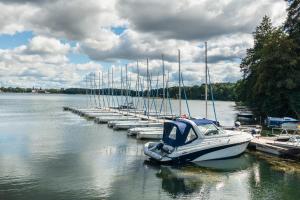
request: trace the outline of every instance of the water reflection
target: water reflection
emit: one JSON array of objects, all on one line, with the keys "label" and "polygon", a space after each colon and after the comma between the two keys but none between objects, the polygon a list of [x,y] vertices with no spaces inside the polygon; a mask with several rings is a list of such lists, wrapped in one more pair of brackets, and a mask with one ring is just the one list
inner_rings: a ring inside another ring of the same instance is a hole
[{"label": "water reflection", "polygon": [[231,159],[217,160],[205,161],[194,163],[193,162],[193,166],[197,166],[205,168],[212,170],[223,172],[228,172],[240,170],[245,170],[250,167],[252,166],[252,162],[254,161],[254,158],[248,154],[244,154],[236,158]]},{"label": "water reflection", "polygon": [[[273,158],[265,159],[247,153],[236,159],[204,162],[179,166],[169,166],[159,165],[147,162],[143,152],[143,141],[137,141],[129,136],[123,131],[116,132],[104,125],[99,125],[81,118],[71,113],[62,111],[63,105],[79,106],[86,105],[85,97],[77,95],[73,96],[59,95],[6,95],[0,95],[0,199],[32,199],[123,199],[231,199],[298,199],[300,195],[300,173],[295,171],[285,172],[286,167],[276,167],[282,160],[274,162]],[[218,113],[226,113],[225,117],[220,114],[221,120],[231,123],[233,113],[232,106],[233,102],[216,102],[219,106]],[[203,102],[192,101],[190,106],[196,114],[201,114]]]},{"label": "water reflection", "polygon": [[165,167],[161,167],[159,171],[156,175],[157,177],[162,179],[162,189],[169,193],[175,197],[179,195],[185,195],[193,193],[199,190],[200,190],[203,185],[203,183],[201,179],[195,179],[191,177],[187,176],[180,176],[178,172],[170,167],[164,166]]},{"label": "water reflection", "polygon": [[[251,156],[245,154],[238,158],[223,160],[208,161],[179,166],[172,166],[160,165],[156,163],[149,161],[145,161],[144,165],[156,171],[156,177],[161,178],[161,185],[162,189],[170,194],[172,198],[178,198],[182,196],[188,196],[192,197],[195,196],[200,197],[203,199],[210,199],[214,196],[215,197],[220,197],[221,193],[218,192],[222,191],[227,190],[235,191],[235,187],[231,187],[231,183],[236,179],[241,179],[243,183],[241,184],[247,184],[247,179],[249,175],[249,171],[252,166],[253,160]],[[249,195],[249,191],[245,190],[244,195],[244,199],[248,199]],[[241,189],[239,187],[239,192]]]}]

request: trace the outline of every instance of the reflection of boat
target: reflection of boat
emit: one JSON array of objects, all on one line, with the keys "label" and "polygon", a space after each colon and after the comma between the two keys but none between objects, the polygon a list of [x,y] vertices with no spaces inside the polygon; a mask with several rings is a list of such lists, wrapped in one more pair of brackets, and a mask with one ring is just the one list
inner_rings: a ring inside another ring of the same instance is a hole
[{"label": "reflection of boat", "polygon": [[[150,162],[146,160],[143,164],[148,167],[146,168],[151,168],[157,171],[156,176],[161,179],[162,179],[162,188],[169,193],[176,196],[179,195],[185,194],[189,194],[195,192],[200,189],[203,183],[202,180],[202,175],[203,175],[205,179],[206,174],[205,173],[201,173],[202,172],[200,168],[196,166],[196,169],[195,167],[191,173],[188,169],[187,171],[184,166],[166,166],[160,165],[154,162]],[[199,173],[195,173],[195,169],[197,171],[198,168],[199,172]]]},{"label": "reflection of boat", "polygon": [[156,175],[157,177],[162,179],[162,188],[166,191],[173,195],[188,194],[192,193],[200,189],[202,185],[202,181],[193,177],[182,177],[176,173],[176,170],[173,171],[172,168],[168,167],[161,167],[159,171]]},{"label": "reflection of boat", "polygon": [[192,164],[196,166],[203,167],[219,171],[231,171],[242,170],[247,169],[250,165],[251,167],[251,156],[248,155],[250,154],[245,154],[241,156],[236,158],[235,158],[223,160],[215,160],[205,161],[194,163]]},{"label": "reflection of boat", "polygon": [[193,162],[209,160],[222,159],[238,156],[244,152],[248,144],[253,137],[250,134],[237,131],[224,130],[216,126],[213,121],[205,119],[197,119],[191,120],[182,118],[175,121],[165,122],[162,142],[150,142],[145,144],[144,149],[144,153],[151,158],[160,162]]},{"label": "reflection of boat", "polygon": [[[206,161],[197,163],[193,163],[185,165],[167,166],[169,165],[160,165],[154,162],[145,161],[144,165],[157,171],[156,176],[162,180],[162,188],[169,193],[177,197],[181,195],[192,194],[192,193],[199,194],[201,190],[201,194],[206,196],[211,197],[209,193],[212,188],[218,187],[223,184],[230,182],[229,180],[233,178],[242,174],[241,171],[247,169],[252,166],[252,159],[251,155],[246,154],[238,158],[228,159],[225,162],[224,160]],[[219,173],[221,171],[230,173]],[[212,199],[210,198],[203,198],[206,199]]]}]

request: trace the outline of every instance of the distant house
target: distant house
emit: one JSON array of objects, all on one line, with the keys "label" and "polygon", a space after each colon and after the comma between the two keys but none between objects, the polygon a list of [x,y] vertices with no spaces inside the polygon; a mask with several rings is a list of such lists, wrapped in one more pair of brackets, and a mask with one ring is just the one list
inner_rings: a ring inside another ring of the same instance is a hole
[{"label": "distant house", "polygon": [[31,93],[46,93],[46,91],[41,88],[40,89],[36,88],[33,87],[31,91]]}]

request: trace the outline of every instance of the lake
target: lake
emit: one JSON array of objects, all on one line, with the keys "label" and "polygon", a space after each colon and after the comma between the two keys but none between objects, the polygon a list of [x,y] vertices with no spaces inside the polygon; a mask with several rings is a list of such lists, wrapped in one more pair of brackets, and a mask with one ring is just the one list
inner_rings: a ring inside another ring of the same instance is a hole
[{"label": "lake", "polygon": [[[138,141],[127,136],[125,131],[114,131],[105,125],[96,124],[72,113],[63,111],[62,106],[85,106],[87,101],[85,95],[7,94],[1,93],[0,98],[0,199],[6,200],[15,199],[37,200],[44,199],[125,199],[229,199],[273,199],[300,199],[300,173],[298,169],[298,164],[293,163],[286,165],[290,167],[278,167],[283,160],[268,157],[255,153],[246,153],[238,158],[221,161],[214,161],[178,166],[159,165],[149,162],[143,153],[143,145],[146,141]],[[235,114],[234,102],[224,102],[216,101],[217,118],[223,125],[233,125]],[[191,113],[196,116],[204,116],[204,101],[189,101]],[[174,113],[179,109],[176,101],[172,101]],[[213,118],[213,113],[210,105],[209,110],[209,117]],[[185,107],[185,101],[181,104]]]}]

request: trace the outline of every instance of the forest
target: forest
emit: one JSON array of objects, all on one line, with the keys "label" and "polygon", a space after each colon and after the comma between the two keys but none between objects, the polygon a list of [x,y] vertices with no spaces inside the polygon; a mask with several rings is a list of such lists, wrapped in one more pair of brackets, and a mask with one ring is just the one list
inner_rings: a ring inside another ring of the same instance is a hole
[{"label": "forest", "polygon": [[280,117],[287,116],[300,117],[300,42],[300,0],[288,0],[289,7],[287,11],[288,15],[286,20],[282,26],[278,27],[274,27],[269,17],[265,16],[262,20],[261,24],[257,27],[253,34],[254,44],[253,48],[247,49],[247,54],[242,60],[240,66],[244,78],[236,83],[236,91],[237,99],[250,107],[257,115],[264,116],[276,116]]}]

